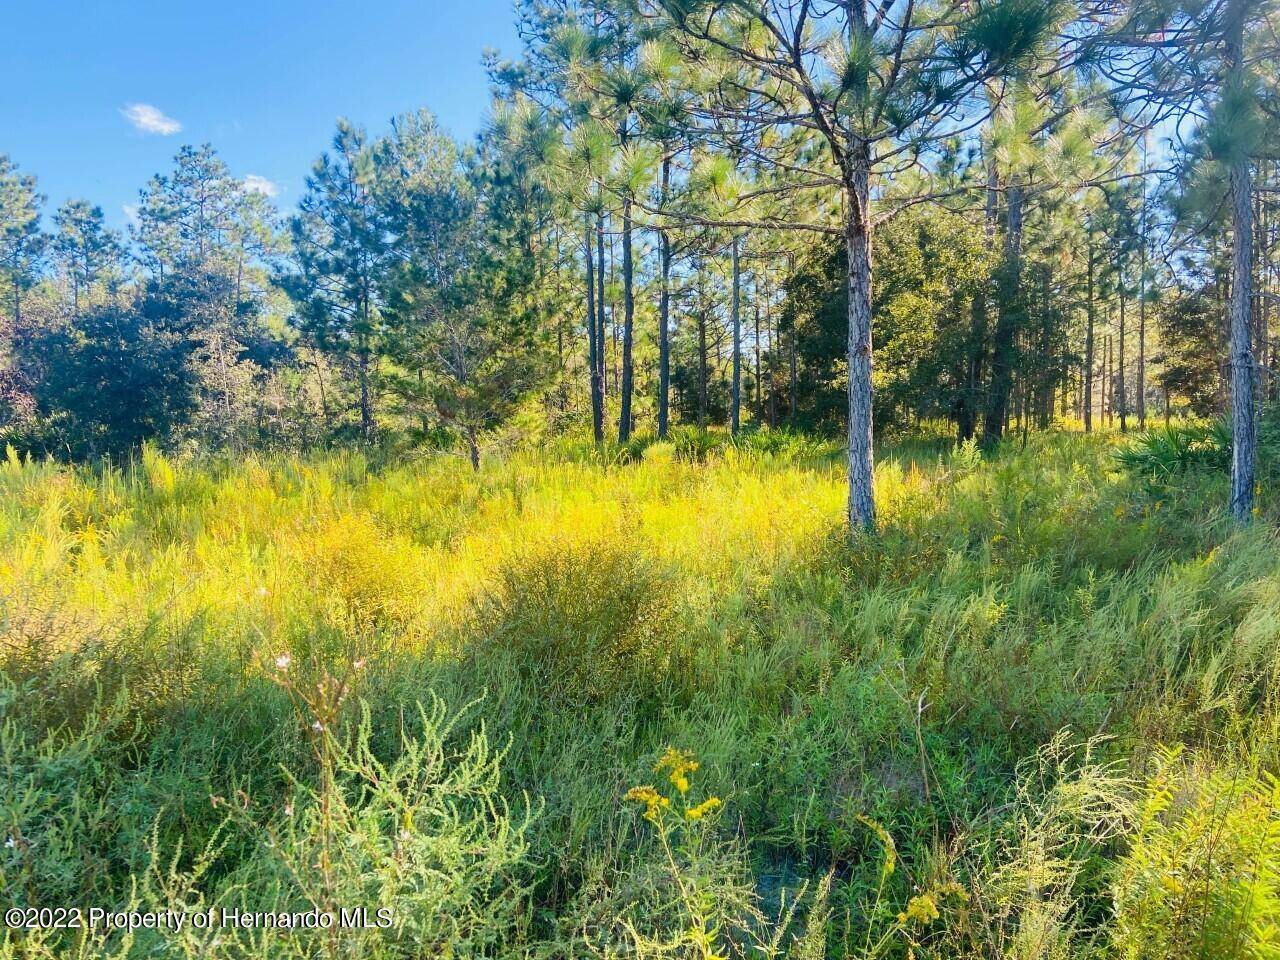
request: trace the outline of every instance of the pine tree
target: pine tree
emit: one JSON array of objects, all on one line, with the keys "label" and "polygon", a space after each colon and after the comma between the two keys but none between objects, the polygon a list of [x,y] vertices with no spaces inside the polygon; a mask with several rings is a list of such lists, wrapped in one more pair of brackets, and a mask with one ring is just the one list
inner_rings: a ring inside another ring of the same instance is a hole
[{"label": "pine tree", "polygon": [[340,120],[330,150],[317,160],[306,183],[306,191],[290,224],[296,271],[281,279],[297,305],[299,326],[323,350],[331,352],[355,369],[358,391],[359,428],[362,439],[371,440],[374,430],[374,370],[383,331],[381,312],[385,283],[393,258],[386,212],[378,197],[377,156],[364,131],[348,121]]},{"label": "pine tree", "polygon": [[79,317],[81,309],[81,295],[117,266],[123,254],[122,244],[115,232],[106,227],[102,210],[83,199],[65,202],[54,215],[55,234],[51,243],[55,259],[71,283],[73,316]]},{"label": "pine tree", "polygon": [[[728,228],[807,229],[842,237],[848,252],[848,407],[849,521],[852,528],[874,528],[871,306],[871,234],[878,218],[872,209],[873,187],[884,173],[912,168],[932,144],[964,124],[960,117],[977,109],[974,97],[987,81],[1034,52],[1062,14],[1057,5],[1009,0],[941,11],[816,0],[719,6],[700,0],[652,0],[641,7],[657,23],[662,24],[709,73],[694,109],[706,138],[717,139],[726,128],[771,134],[752,148],[773,173],[786,174],[795,190],[817,190],[838,198],[843,208],[839,225],[824,218],[807,222],[769,217],[720,220]],[[823,147],[825,159],[809,148],[815,141]]]},{"label": "pine tree", "polygon": [[28,174],[22,174],[8,156],[0,154],[0,280],[8,287],[6,303],[12,306],[12,324],[20,327],[22,297],[36,283],[47,240],[40,230],[39,217],[44,198],[37,190],[36,178]]}]

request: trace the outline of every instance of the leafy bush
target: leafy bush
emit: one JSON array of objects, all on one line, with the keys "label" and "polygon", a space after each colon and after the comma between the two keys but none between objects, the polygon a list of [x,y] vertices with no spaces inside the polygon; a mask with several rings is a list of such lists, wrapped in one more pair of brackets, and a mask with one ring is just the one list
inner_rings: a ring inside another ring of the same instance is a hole
[{"label": "leafy bush", "polygon": [[[1165,482],[1196,468],[1226,474],[1230,472],[1233,443],[1230,418],[1220,418],[1204,424],[1190,423],[1168,424],[1140,435],[1116,453],[1117,460],[1129,469]],[[1265,474],[1274,474],[1280,466],[1280,404],[1271,404],[1263,408],[1257,424],[1258,457],[1260,470]]]},{"label": "leafy bush", "polygon": [[1229,470],[1231,457],[1231,438],[1230,425],[1224,421],[1216,421],[1207,425],[1167,425],[1143,434],[1133,440],[1130,445],[1117,451],[1116,459],[1127,468],[1165,481],[1191,469],[1202,468],[1219,471]]},{"label": "leafy bush", "polygon": [[496,588],[476,604],[476,630],[483,639],[475,655],[509,659],[521,673],[535,677],[546,696],[592,701],[614,696],[625,688],[650,686],[664,674],[676,649],[675,630],[677,621],[672,581],[659,564],[641,552],[599,537],[580,541],[561,541],[516,555],[500,572]]},{"label": "leafy bush", "polygon": [[671,430],[670,439],[678,458],[691,463],[703,463],[714,453],[722,448],[728,441],[729,437],[726,433],[682,426]]},{"label": "leafy bush", "polygon": [[61,726],[41,731],[30,723],[33,701],[39,702],[43,689],[32,685],[20,688],[0,673],[0,891],[0,902],[20,906],[72,905],[113,895],[115,874],[129,865],[128,810],[122,807],[128,792],[124,771],[133,765],[136,731],[127,714],[127,699],[122,695],[111,701],[98,700],[77,726]]},{"label": "leafy bush", "polygon": [[[400,750],[392,760],[379,758],[372,747],[373,718],[364,704],[349,737],[324,729],[311,731],[317,766],[287,774],[291,788],[285,799],[264,804],[243,790],[212,801],[226,815],[221,828],[193,854],[181,839],[166,851],[157,827],[147,845],[151,862],[132,879],[134,894],[112,908],[193,913],[215,908],[280,914],[320,911],[334,918],[327,929],[196,927],[189,923],[179,929],[139,930],[122,943],[91,942],[92,953],[106,956],[113,945],[122,954],[234,960],[325,957],[404,958],[431,957],[496,958],[523,957],[530,869],[526,838],[533,817],[530,805],[514,813],[500,794],[502,753],[493,749],[483,731],[472,731],[461,745],[453,745],[462,714],[450,714],[439,700],[401,720]],[[45,770],[23,792],[0,801],[0,822],[24,818],[4,853],[4,898],[19,904],[36,888],[40,905],[104,903],[68,885],[84,875],[75,862],[87,853],[73,848],[88,826],[72,822],[93,794],[80,777],[81,795],[59,796],[42,783],[52,772]],[[55,757],[46,744],[15,757],[22,744],[6,724],[0,746],[15,773],[66,763],[68,780],[101,735],[97,728],[80,733]],[[59,957],[74,945],[50,936],[9,933],[0,943],[0,956]],[[341,910],[366,907],[365,925],[342,924]],[[232,842],[248,843],[255,855],[226,863]]]},{"label": "leafy bush", "polygon": [[1112,936],[1115,955],[1126,960],[1185,960],[1212,957],[1216,960],[1249,960],[1280,955],[1280,781],[1268,774],[1259,776],[1234,766],[1212,766],[1184,762],[1175,751],[1166,751],[1157,756],[1156,769],[1147,782],[1136,831],[1115,876],[1115,920]]}]

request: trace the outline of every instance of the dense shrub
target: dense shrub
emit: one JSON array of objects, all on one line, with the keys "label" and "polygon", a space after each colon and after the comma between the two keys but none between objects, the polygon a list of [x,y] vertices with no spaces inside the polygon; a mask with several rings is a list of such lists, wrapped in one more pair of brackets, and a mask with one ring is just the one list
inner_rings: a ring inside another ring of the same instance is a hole
[{"label": "dense shrub", "polygon": [[1222,471],[1230,468],[1231,452],[1230,424],[1223,421],[1216,421],[1206,425],[1181,424],[1164,426],[1140,435],[1128,446],[1117,451],[1117,460],[1126,467],[1146,473],[1160,479],[1170,479],[1178,474],[1197,467]]},{"label": "dense shrub", "polygon": [[[1146,474],[1160,481],[1170,481],[1189,470],[1202,469],[1225,473],[1230,471],[1233,439],[1231,421],[1224,418],[1202,423],[1169,423],[1140,435],[1116,452],[1117,460],[1127,468]],[[1280,464],[1280,405],[1272,405],[1264,409],[1258,423],[1258,447],[1259,467],[1264,476],[1274,475]]]},{"label": "dense shrub", "polygon": [[494,590],[477,603],[475,629],[483,639],[477,657],[509,657],[521,672],[534,677],[547,697],[597,701],[618,695],[621,690],[650,687],[664,674],[678,648],[676,600],[673,582],[656,561],[621,544],[595,539],[584,541],[566,540],[515,555],[500,572]]}]

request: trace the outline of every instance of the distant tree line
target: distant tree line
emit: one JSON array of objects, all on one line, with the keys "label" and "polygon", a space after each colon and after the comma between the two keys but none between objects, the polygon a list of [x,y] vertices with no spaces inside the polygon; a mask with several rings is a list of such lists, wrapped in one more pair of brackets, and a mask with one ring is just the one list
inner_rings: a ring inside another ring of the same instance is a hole
[{"label": "distant tree line", "polygon": [[473,144],[458,144],[425,111],[396,118],[379,137],[343,120],[287,217],[231,174],[210,146],[187,147],[143,188],[128,236],[117,235],[88,201],[71,201],[48,215],[33,177],[0,159],[1,427],[14,446],[72,457],[123,456],[144,440],[206,448],[402,442],[457,446],[476,464],[491,438],[582,428],[599,443],[690,423],[738,430],[788,426],[848,437],[851,526],[874,525],[870,475],[875,437],[930,421],[950,421],[958,439],[988,442],[1062,421],[1141,427],[1174,411],[1233,416],[1233,513],[1249,516],[1256,408],[1276,392],[1277,48],[1273,2],[987,1],[955,6],[796,0],[725,6],[694,0],[523,0],[516,9],[522,48],[513,59],[488,58],[493,115]]}]

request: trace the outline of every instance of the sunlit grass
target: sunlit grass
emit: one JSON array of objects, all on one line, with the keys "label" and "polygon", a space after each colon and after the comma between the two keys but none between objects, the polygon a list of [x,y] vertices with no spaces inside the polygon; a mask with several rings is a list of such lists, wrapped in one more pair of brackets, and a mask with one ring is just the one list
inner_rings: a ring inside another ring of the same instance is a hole
[{"label": "sunlit grass", "polygon": [[[845,536],[843,461],[838,447],[799,438],[684,437],[601,452],[569,440],[488,460],[479,474],[451,456],[386,464],[357,453],[212,461],[174,459],[148,449],[132,465],[75,468],[12,458],[0,465],[0,594],[10,763],[34,773],[0,810],[13,835],[43,839],[3,862],[31,891],[120,899],[157,850],[196,849],[229,829],[208,798],[245,792],[244,835],[220,854],[209,884],[251,898],[271,860],[263,844],[291,789],[281,764],[305,782],[323,768],[307,704],[288,692],[312,688],[332,734],[348,745],[360,701],[368,707],[370,756],[396,756],[402,735],[417,735],[413,704],[441,697],[507,748],[500,756],[504,802],[537,806],[516,871],[534,906],[521,936],[567,952],[564,923],[617,923],[619,884],[639,883],[646,831],[622,799],[669,745],[697,754],[702,787],[725,805],[706,842],[742,844],[722,857],[721,896],[739,903],[751,875],[761,897],[831,871],[832,956],[855,955],[883,902],[891,950],[930,945],[924,925],[949,930],[937,956],[961,956],[964,939],[947,916],[894,926],[917,886],[940,904],[999,894],[993,862],[1035,874],[1032,838],[1005,818],[1060,817],[1060,795],[1010,791],[1020,766],[1052,747],[1054,778],[1076,777],[1063,745],[1105,736],[1093,751],[1136,771],[1153,752],[1176,743],[1248,772],[1275,765],[1280,636],[1280,561],[1264,495],[1262,523],[1241,533],[1222,520],[1223,478],[1193,470],[1174,488],[1128,470],[1113,456],[1119,437],[1036,433],[989,456],[933,438],[883,446],[877,472],[878,536]],[[1043,904],[1087,898],[1103,911],[1106,889],[1089,879],[1122,852],[1128,812],[1059,827],[1074,880],[1043,887]],[[94,758],[51,775],[26,738],[50,736],[43,749]],[[1097,796],[1132,796],[1106,765],[1083,768]],[[875,885],[883,841],[868,822],[894,841],[902,864],[890,882]],[[50,797],[76,797],[52,841],[38,810]],[[1005,937],[1030,907],[989,904]],[[1068,944],[1083,936],[1060,911],[1053,921]]]}]

